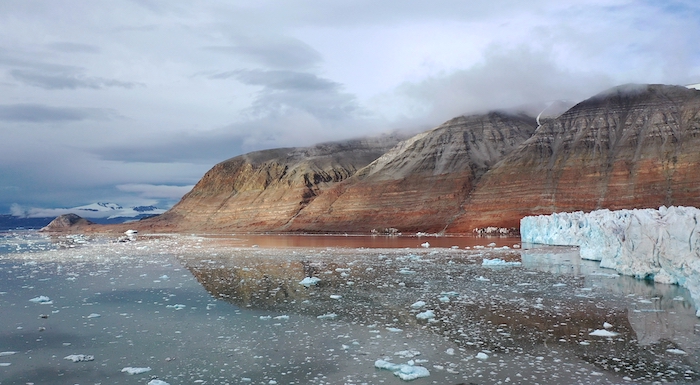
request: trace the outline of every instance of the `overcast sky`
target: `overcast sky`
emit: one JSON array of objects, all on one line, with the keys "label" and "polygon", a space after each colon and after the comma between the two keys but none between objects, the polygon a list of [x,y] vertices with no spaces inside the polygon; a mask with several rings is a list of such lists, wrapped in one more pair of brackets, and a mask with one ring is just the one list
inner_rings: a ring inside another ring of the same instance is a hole
[{"label": "overcast sky", "polygon": [[630,82],[681,84],[700,83],[700,4],[696,0],[664,1],[595,0],[570,2],[558,0],[419,0],[152,1],[148,0],[72,1],[3,0],[0,4],[0,213],[15,213],[109,201],[127,206],[153,204],[166,208],[177,201],[214,164],[245,152],[267,148],[309,145],[319,142],[381,133],[397,129],[426,129],[458,115],[534,102],[564,99],[579,101],[612,86]]}]

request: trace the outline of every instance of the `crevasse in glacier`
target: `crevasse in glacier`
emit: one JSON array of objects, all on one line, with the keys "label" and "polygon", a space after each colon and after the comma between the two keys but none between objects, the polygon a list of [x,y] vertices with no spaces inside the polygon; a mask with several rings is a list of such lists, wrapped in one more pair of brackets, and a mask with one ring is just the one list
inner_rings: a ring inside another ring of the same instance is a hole
[{"label": "crevasse in glacier", "polygon": [[601,267],[614,269],[622,274],[649,279],[653,278],[655,282],[678,284],[689,289],[696,304],[700,304],[700,229],[698,225],[700,209],[692,207],[662,207],[658,209],[642,209],[610,211],[606,209],[589,212],[556,213],[551,215],[529,216],[521,220],[521,238],[524,243],[579,246],[581,258],[600,261]]}]

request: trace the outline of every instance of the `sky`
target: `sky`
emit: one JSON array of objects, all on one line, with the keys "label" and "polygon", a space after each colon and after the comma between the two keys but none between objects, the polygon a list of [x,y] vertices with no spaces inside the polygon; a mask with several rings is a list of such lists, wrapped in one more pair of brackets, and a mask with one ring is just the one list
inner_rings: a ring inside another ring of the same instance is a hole
[{"label": "sky", "polygon": [[155,205],[165,209],[178,201],[214,164],[247,152],[270,148],[300,146],[403,130],[414,132],[428,129],[456,116],[563,99],[577,102],[616,85],[631,83],[700,84],[700,3],[694,0],[585,0],[565,3],[559,0],[421,0],[342,0],[228,1],[126,0],[96,1],[6,0],[0,2],[0,212],[34,216],[53,215],[56,209],[112,201],[123,206]]}]

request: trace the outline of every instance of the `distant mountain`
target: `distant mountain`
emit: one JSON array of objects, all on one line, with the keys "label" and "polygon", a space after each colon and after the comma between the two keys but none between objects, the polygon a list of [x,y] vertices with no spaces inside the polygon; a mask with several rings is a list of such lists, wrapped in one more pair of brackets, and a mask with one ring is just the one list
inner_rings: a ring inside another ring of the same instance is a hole
[{"label": "distant mountain", "polygon": [[[89,218],[90,222],[97,224],[117,224],[140,220],[158,215],[167,211],[152,205],[127,208],[115,203],[98,202],[87,205],[63,209],[53,209],[49,211],[58,215],[69,214],[75,214],[83,218]],[[4,230],[23,229],[40,229],[48,225],[56,216],[27,217],[23,217],[11,215],[0,215],[0,231]]]}]

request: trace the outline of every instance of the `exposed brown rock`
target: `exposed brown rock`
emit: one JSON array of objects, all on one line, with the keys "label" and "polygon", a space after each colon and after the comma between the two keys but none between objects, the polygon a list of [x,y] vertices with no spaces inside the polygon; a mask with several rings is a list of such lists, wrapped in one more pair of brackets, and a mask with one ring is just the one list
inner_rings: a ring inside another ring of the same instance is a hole
[{"label": "exposed brown rock", "polygon": [[94,223],[75,214],[70,213],[68,214],[64,214],[59,216],[52,221],[46,226],[39,230],[45,232],[77,232],[82,231],[94,224]]},{"label": "exposed brown rock", "polygon": [[530,116],[493,112],[489,114],[455,118],[434,129],[415,136],[401,143],[347,180],[328,189],[295,217],[286,228],[295,231],[341,231],[368,232],[374,229],[395,228],[399,231],[422,231],[435,232],[442,231],[459,211],[460,206],[471,190],[474,182],[498,161],[532,135],[536,127],[535,119]]},{"label": "exposed brown rock", "polygon": [[280,231],[298,214],[330,186],[348,178],[358,170],[379,157],[400,140],[396,135],[375,138],[323,144],[308,148],[292,148],[261,151],[235,157],[214,166],[180,202],[164,215],[130,224],[133,228],[163,231],[211,231],[215,232],[238,231],[253,232]]},{"label": "exposed brown rock", "polygon": [[580,210],[636,208],[653,208],[662,205],[700,206],[700,91],[677,86],[655,85],[628,85],[609,90],[580,103],[555,120],[542,125],[523,145],[486,173],[463,206],[464,213],[448,228],[449,232],[464,233],[473,229],[493,225],[505,227],[517,226],[521,217],[528,215]]}]

